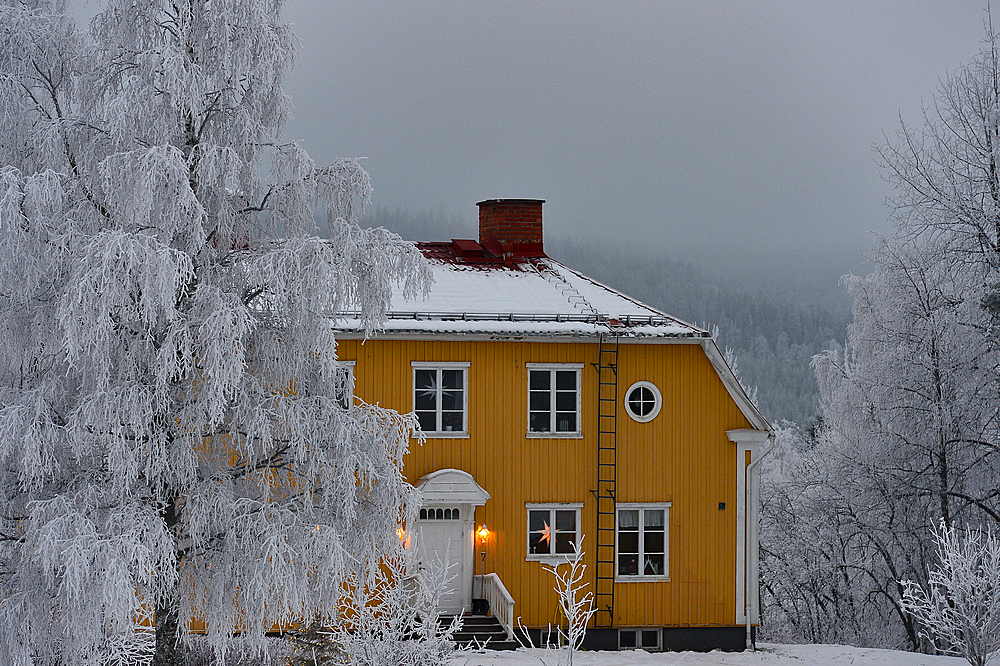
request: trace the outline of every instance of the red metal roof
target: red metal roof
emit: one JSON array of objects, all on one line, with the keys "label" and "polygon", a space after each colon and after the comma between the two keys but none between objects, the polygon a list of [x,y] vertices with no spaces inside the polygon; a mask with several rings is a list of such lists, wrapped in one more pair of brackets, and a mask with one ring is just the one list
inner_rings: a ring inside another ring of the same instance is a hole
[{"label": "red metal roof", "polygon": [[517,270],[522,264],[529,264],[546,257],[539,244],[506,245],[501,247],[499,243],[489,243],[485,246],[473,240],[467,239],[454,239],[449,242],[417,242],[417,246],[426,258],[445,263],[463,265],[484,269],[508,268]]}]

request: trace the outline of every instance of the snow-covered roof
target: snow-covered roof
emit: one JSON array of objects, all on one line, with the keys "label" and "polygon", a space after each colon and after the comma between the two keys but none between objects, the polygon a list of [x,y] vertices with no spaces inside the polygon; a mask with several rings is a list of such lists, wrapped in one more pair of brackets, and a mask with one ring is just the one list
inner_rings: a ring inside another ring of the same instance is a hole
[{"label": "snow-covered roof", "polygon": [[[547,257],[494,258],[474,241],[453,241],[449,243],[418,243],[432,267],[434,281],[428,298],[405,302],[398,294],[393,297],[388,318],[379,335],[478,335],[490,337],[598,337],[602,332],[617,334],[624,338],[710,338],[709,333],[629,297]],[[335,324],[340,333],[361,331],[361,320],[349,313]]]},{"label": "snow-covered roof", "polygon": [[[428,297],[406,302],[397,291],[392,298],[387,319],[378,333],[379,337],[423,338],[466,337],[493,339],[553,339],[598,338],[602,333],[616,335],[623,342],[699,342],[732,398],[754,428],[768,432],[774,431],[747,395],[709,332],[669,315],[598,282],[544,255],[540,246],[514,256],[470,240],[445,242],[416,244],[430,263],[434,281]],[[356,313],[345,313],[333,324],[339,335],[347,337],[364,335],[363,325]]]}]

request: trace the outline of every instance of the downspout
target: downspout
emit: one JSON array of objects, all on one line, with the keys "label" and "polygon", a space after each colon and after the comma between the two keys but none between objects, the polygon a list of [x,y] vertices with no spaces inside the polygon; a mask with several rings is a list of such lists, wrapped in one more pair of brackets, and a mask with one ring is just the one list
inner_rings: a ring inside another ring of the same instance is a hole
[{"label": "downspout", "polygon": [[[752,636],[752,622],[751,613],[752,607],[750,583],[751,575],[751,555],[756,562],[759,558],[758,537],[757,530],[751,529],[751,521],[753,490],[752,480],[755,469],[774,449],[774,433],[770,432],[767,438],[770,443],[770,447],[745,467],[745,496],[744,500],[745,512],[745,534],[744,542],[746,550],[746,556],[744,560],[744,584],[745,588],[744,599],[744,611],[746,623],[746,649],[756,650]],[[752,593],[757,594],[756,589]]]}]

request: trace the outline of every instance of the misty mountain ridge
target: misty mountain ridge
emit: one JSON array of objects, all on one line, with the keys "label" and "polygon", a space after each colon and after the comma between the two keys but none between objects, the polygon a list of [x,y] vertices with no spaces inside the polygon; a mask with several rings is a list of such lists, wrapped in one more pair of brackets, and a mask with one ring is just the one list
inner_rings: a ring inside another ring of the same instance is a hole
[{"label": "misty mountain ridge", "polygon": [[[638,249],[570,238],[546,238],[547,255],[603,283],[678,318],[711,331],[717,327],[719,346],[735,351],[743,383],[758,387],[758,406],[773,423],[786,419],[807,426],[815,417],[818,407],[818,392],[810,361],[815,354],[843,343],[851,316],[851,300],[840,282],[836,266],[858,263],[854,257],[792,257],[787,261],[762,262],[757,266],[761,275],[753,276],[745,268],[734,277],[706,271],[691,262],[674,258],[667,252],[657,254],[652,248]],[[463,218],[436,213],[417,213],[379,208],[365,216],[363,225],[382,226],[409,240],[448,240],[454,238],[477,238],[479,232]],[[767,272],[766,267],[782,269]]]}]

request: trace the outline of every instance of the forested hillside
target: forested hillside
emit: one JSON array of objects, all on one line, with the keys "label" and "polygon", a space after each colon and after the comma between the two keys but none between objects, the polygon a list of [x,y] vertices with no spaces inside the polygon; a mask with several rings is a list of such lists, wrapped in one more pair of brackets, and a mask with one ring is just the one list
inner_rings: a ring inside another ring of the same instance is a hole
[{"label": "forested hillside", "polygon": [[[744,382],[758,388],[759,406],[772,422],[787,420],[806,425],[814,419],[818,406],[816,381],[810,363],[814,355],[844,342],[851,306],[845,290],[831,289],[815,293],[715,279],[694,265],[648,249],[641,251],[561,238],[547,239],[546,248],[548,255],[591,277],[681,319],[712,330],[717,326],[720,346],[734,350]],[[474,227],[459,217],[447,217],[441,213],[412,213],[379,208],[366,218],[367,225],[383,226],[411,240],[434,240],[477,237]],[[790,284],[793,279],[774,279],[769,285]],[[782,266],[773,269],[780,274]]]},{"label": "forested hillside", "polygon": [[772,639],[853,644],[961,653],[973,664],[983,665],[990,653],[1000,649],[1000,543],[994,538],[1000,522],[1000,403],[997,390],[1000,365],[1000,174],[996,169],[1000,139],[1000,36],[987,24],[985,47],[974,59],[945,76],[917,126],[901,123],[894,137],[877,147],[879,161],[891,186],[894,230],[872,253],[873,269],[867,277],[848,280],[854,315],[844,347],[818,355],[813,363],[820,391],[821,417],[811,429],[779,428],[774,454],[763,463],[761,536],[762,628]]},{"label": "forested hillside", "polygon": [[726,280],[715,280],[697,267],[666,255],[646,256],[639,253],[556,239],[547,244],[547,254],[594,278],[681,319],[712,330],[717,327],[720,347],[733,349],[744,383],[758,387],[758,405],[772,423],[787,419],[805,425],[815,417],[818,404],[816,382],[810,363],[813,355],[842,343],[851,314],[847,297],[797,293],[772,287],[736,284]]}]

